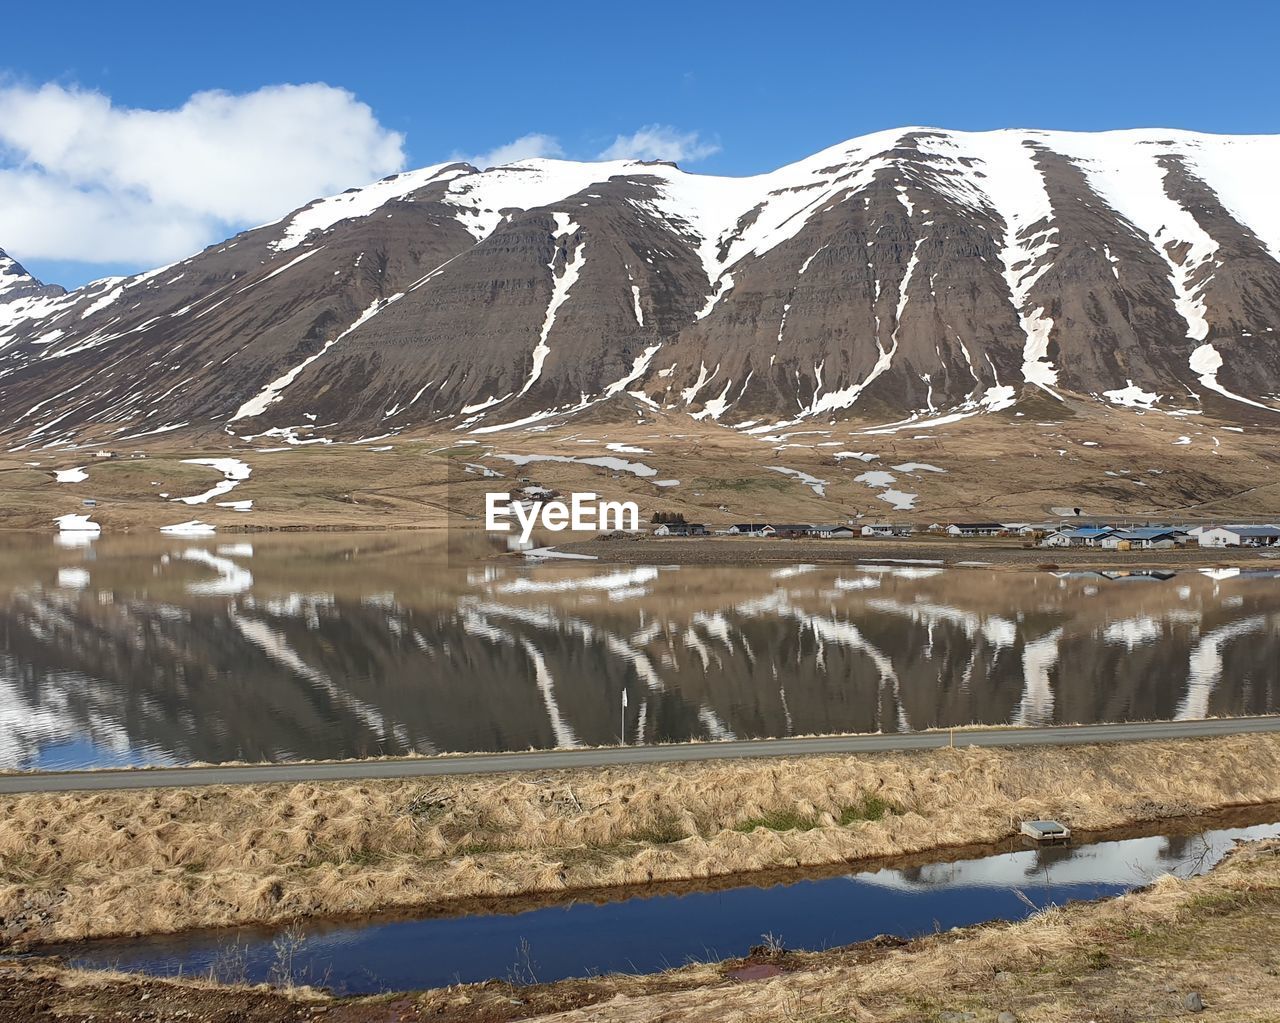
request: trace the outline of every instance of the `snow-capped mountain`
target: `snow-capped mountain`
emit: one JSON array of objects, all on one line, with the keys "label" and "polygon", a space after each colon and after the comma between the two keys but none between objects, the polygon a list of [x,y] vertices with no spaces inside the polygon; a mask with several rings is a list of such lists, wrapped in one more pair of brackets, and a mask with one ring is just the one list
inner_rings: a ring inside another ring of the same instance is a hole
[{"label": "snow-capped mountain", "polygon": [[[839,416],[883,424],[948,420],[1069,398],[1178,413],[1210,406],[1226,415],[1263,420],[1280,411],[1280,197],[1280,136],[1229,137],[1160,130],[1083,133],[1016,131],[968,133],[911,128],[857,138],[768,174],[738,179],[691,174],[665,163],[530,160],[484,170],[460,163],[423,168],[324,199],[174,265],[129,279],[107,279],[63,295],[0,263],[0,425],[16,444],[101,441],[187,429],[224,429],[240,435],[367,436],[430,426],[492,432],[549,422],[617,400],[661,406],[747,430]],[[5,302],[4,285],[12,279],[22,297]]]},{"label": "snow-capped mountain", "polygon": [[64,295],[66,290],[56,285],[46,285],[29,274],[22,265],[0,249],[0,305],[9,305],[15,303],[20,299],[30,299]]}]

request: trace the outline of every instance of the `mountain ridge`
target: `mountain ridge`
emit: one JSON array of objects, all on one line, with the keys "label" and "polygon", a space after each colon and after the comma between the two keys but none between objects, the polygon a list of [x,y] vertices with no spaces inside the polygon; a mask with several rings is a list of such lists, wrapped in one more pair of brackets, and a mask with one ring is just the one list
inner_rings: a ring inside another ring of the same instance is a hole
[{"label": "mountain ridge", "polygon": [[1280,136],[1227,136],[1158,129],[1081,133],[1011,129],[982,133],[906,127],[852,139],[765,174],[734,178],[690,174],[667,162],[527,160],[482,170],[461,162],[437,164],[324,198],[168,267],[63,293],[31,291],[0,306],[0,427],[15,444],[88,443],[202,429],[299,441],[350,438],[440,428],[490,433],[537,427],[617,402],[675,410],[748,432],[840,417],[888,429],[959,421],[1032,401],[1091,401],[1182,416],[1213,409],[1248,422],[1280,411],[1280,205],[1265,184],[1280,174]]}]

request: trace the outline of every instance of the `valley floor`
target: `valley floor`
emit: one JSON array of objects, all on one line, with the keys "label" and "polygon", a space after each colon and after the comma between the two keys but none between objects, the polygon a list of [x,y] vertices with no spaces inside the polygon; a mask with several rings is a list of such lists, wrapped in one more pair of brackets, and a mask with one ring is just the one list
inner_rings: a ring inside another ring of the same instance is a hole
[{"label": "valley floor", "polygon": [[749,960],[686,967],[655,976],[613,976],[520,988],[499,982],[372,998],[332,999],[310,990],[277,991],[71,971],[49,962],[0,961],[0,1015],[12,1023],[79,1023],[107,1018],[218,1023],[286,1023],[318,1019],[339,1023],[431,1020],[440,1023],[502,1023],[517,1020],[569,1023],[838,1023],[921,1021],[1133,1023],[1184,1018],[1203,1011],[1211,1018],[1261,1022],[1280,1020],[1280,841],[1245,845],[1207,876],[1184,881],[1166,876],[1147,889],[1108,902],[1075,904],[1046,911],[1015,925],[990,925],[938,934],[908,942],[876,941],[820,953],[758,952]]},{"label": "valley floor", "polygon": [[[453,431],[385,438],[376,443],[339,443],[299,447],[247,443],[218,434],[153,438],[101,460],[90,450],[11,450],[0,456],[0,528],[54,531],[54,517],[89,511],[104,533],[147,532],[197,517],[223,531],[441,528],[482,524],[486,493],[518,491],[528,486],[637,502],[643,525],[658,511],[677,512],[716,528],[743,521],[798,523],[999,521],[1052,522],[1072,515],[1140,521],[1236,521],[1280,518],[1280,483],[1275,472],[1280,422],[1235,426],[1206,414],[1191,421],[1086,403],[1054,404],[1043,420],[997,413],[934,428],[922,423],[888,434],[853,423],[807,423],[757,437],[675,412],[648,410],[638,419],[577,420],[479,437]],[[209,459],[236,459],[238,479],[227,478]],[[220,482],[235,484],[201,501]]]}]

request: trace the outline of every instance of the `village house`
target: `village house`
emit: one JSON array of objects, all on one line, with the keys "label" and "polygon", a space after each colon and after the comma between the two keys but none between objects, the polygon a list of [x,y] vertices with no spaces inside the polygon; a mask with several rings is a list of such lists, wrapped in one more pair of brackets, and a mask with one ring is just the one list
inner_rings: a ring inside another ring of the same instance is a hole
[{"label": "village house", "polygon": [[706,526],[700,523],[662,523],[655,527],[652,536],[708,536],[709,532]]},{"label": "village house", "polygon": [[1119,529],[1109,532],[1098,541],[1097,545],[1105,549],[1118,550],[1153,549],[1168,549],[1186,544],[1186,534],[1168,527],[1146,527],[1148,528]]},{"label": "village house", "polygon": [[815,530],[817,528],[810,524],[778,524],[773,526],[775,536],[783,538],[789,538],[793,539],[807,536],[816,535]]},{"label": "village house", "polygon": [[851,538],[856,535],[854,529],[845,525],[817,525],[810,527],[809,535],[827,539],[844,539]]},{"label": "village house", "polygon": [[776,531],[774,526],[764,523],[743,523],[731,525],[726,531],[730,535],[761,537],[775,535]]},{"label": "village house", "polygon": [[1280,526],[1271,525],[1251,526],[1236,525],[1216,527],[1203,529],[1198,536],[1201,547],[1226,547],[1230,546],[1249,547],[1280,546]]},{"label": "village house", "polygon": [[1059,522],[1042,523],[1005,523],[1005,528],[1010,534],[1029,538],[1042,538],[1060,529],[1070,528]]},{"label": "village house", "polygon": [[866,524],[861,527],[860,533],[863,537],[886,538],[913,536],[914,529],[911,525],[895,524]]},{"label": "village house", "polygon": [[1042,540],[1039,546],[1046,547],[1094,547],[1101,546],[1102,539],[1115,531],[1111,527],[1099,526],[1087,526],[1085,527],[1059,529],[1051,533]]},{"label": "village house", "polygon": [[969,537],[989,537],[1000,536],[1005,532],[1005,528],[1001,523],[991,522],[979,522],[975,523],[952,523],[946,526],[945,533],[950,536]]}]

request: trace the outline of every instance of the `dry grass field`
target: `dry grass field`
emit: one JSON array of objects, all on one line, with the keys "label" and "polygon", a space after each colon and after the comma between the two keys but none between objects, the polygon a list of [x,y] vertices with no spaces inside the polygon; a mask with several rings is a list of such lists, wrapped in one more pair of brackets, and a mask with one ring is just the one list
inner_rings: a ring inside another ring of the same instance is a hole
[{"label": "dry grass field", "polygon": [[1233,806],[1280,801],[1280,737],[1262,735],[1113,746],[1003,750],[962,748],[929,752],[677,765],[374,783],[146,790],[136,792],[17,796],[0,799],[0,935],[37,942],[408,908],[440,908],[458,900],[728,876],[758,870],[827,864],[1007,838],[1026,816],[1051,815],[1085,831]]},{"label": "dry grass field", "polygon": [[[89,452],[26,450],[0,455],[0,528],[52,529],[53,516],[79,510],[83,496],[98,500],[95,518],[105,530],[150,529],[197,516],[224,529],[389,528],[437,527],[482,516],[485,491],[522,486],[521,478],[562,491],[595,491],[612,500],[634,499],[646,519],[655,510],[681,511],[691,520],[719,524],[748,520],[839,522],[854,518],[927,522],[956,519],[1039,520],[1055,516],[1054,509],[1081,507],[1086,515],[1187,518],[1280,516],[1276,425],[1235,427],[1204,416],[1180,419],[1089,404],[1057,402],[926,429],[908,426],[890,434],[852,423],[809,423],[756,437],[672,412],[644,410],[637,417],[589,417],[530,430],[475,436],[449,430],[362,443],[283,448],[241,442],[220,434],[152,438],[100,462]],[[207,491],[220,476],[211,468],[184,464],[184,458],[232,456],[248,462],[253,474],[228,497],[255,502],[252,512],[172,503],[173,498]],[[90,478],[77,484],[55,483],[53,470],[85,465]],[[647,467],[639,470],[569,460],[616,457]],[[917,496],[905,511],[886,498],[890,489]],[[501,455],[552,456],[560,460],[518,464]],[[858,478],[869,471],[892,474],[894,483]],[[825,484],[819,487],[777,469],[795,470]],[[477,465],[501,475],[483,477]]]}]

